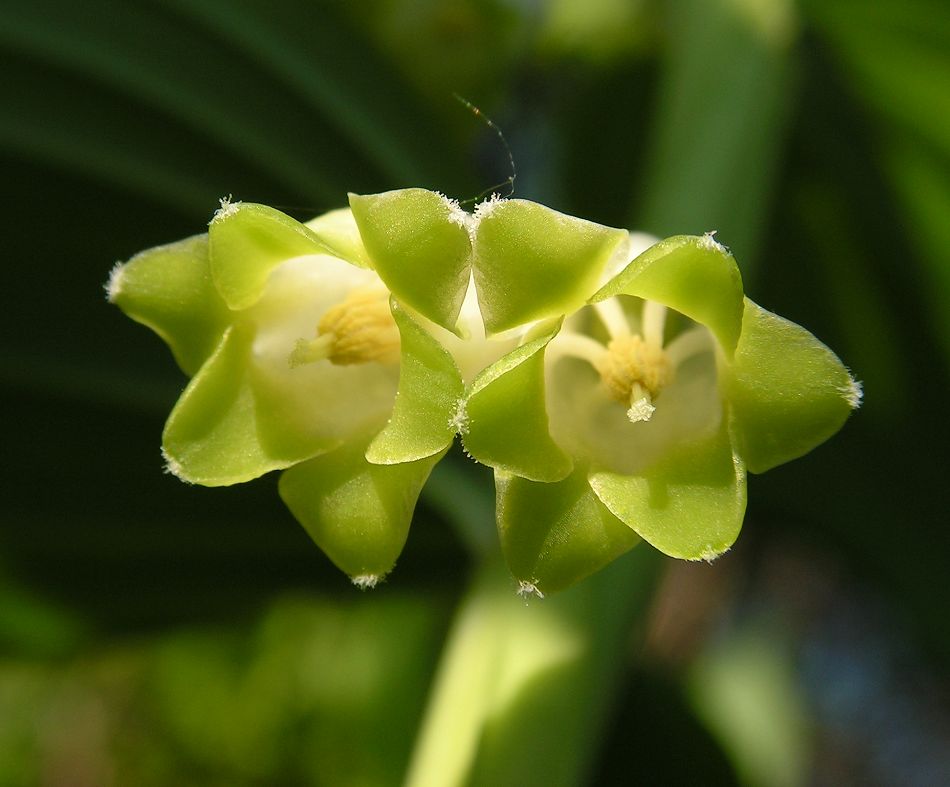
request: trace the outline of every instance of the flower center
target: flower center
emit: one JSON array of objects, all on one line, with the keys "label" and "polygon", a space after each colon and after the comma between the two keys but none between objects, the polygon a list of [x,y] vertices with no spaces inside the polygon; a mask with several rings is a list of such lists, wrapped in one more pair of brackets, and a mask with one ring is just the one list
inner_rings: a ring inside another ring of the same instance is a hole
[{"label": "flower center", "polygon": [[627,314],[617,299],[613,298],[593,304],[593,309],[609,335],[606,345],[587,335],[563,329],[550,347],[549,357],[572,356],[586,361],[597,371],[610,398],[627,406],[626,416],[633,423],[649,421],[655,411],[654,401],[665,387],[672,383],[678,367],[690,357],[712,350],[708,329],[698,326],[682,332],[668,344],[664,344],[664,329],[668,309],[664,305],[650,301],[643,301],[639,323],[633,331]]},{"label": "flower center", "polygon": [[649,420],[655,409],[653,402],[663,388],[672,381],[674,372],[673,366],[667,355],[658,343],[645,340],[636,334],[612,338],[594,365],[612,398],[631,407],[627,414],[632,422]]},{"label": "flower center", "polygon": [[332,363],[341,366],[376,362],[390,364],[398,362],[400,346],[399,332],[390,310],[387,291],[376,288],[353,289],[344,300],[328,309],[321,318],[318,324],[315,338],[311,340],[299,339],[289,358],[290,367],[294,367],[326,359]]}]

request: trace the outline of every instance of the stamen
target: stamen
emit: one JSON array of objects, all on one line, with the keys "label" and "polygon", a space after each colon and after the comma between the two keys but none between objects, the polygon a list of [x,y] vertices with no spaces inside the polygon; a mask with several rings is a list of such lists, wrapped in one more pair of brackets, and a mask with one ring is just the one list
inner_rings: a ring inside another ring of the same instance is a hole
[{"label": "stamen", "polygon": [[664,330],[667,311],[667,307],[664,305],[655,301],[647,300],[643,303],[642,316],[642,334],[645,341],[662,347]]},{"label": "stamen", "polygon": [[322,335],[312,340],[298,339],[293,350],[288,359],[289,364],[292,368],[326,359],[331,354],[334,337],[330,335]]},{"label": "stamen", "polygon": [[677,336],[665,349],[667,356],[674,367],[678,367],[686,360],[694,356],[712,350],[711,336],[708,330],[702,327],[696,327]]},{"label": "stamen", "polygon": [[861,406],[863,399],[863,385],[861,382],[851,378],[848,384],[840,390],[846,401],[852,409],[857,409]]},{"label": "stamen", "polygon": [[544,599],[544,593],[539,590],[535,581],[530,581],[520,580],[517,592],[519,596],[526,598],[533,595],[540,599]]},{"label": "stamen", "polygon": [[684,358],[708,348],[708,331],[700,330],[687,332],[672,342],[670,349],[676,349],[676,355],[665,350],[662,343],[668,309],[665,305],[648,300],[644,301],[641,316],[642,335],[631,332],[627,317],[618,299],[612,298],[592,305],[610,337],[606,346],[586,335],[563,330],[549,346],[547,353],[549,363],[564,357],[574,357],[590,363],[599,374],[610,397],[625,406],[628,419],[633,423],[650,421],[656,409],[654,401],[663,389],[672,382],[676,367]]},{"label": "stamen", "polygon": [[549,363],[565,356],[578,358],[587,362],[596,367],[602,357],[607,350],[605,346],[588,336],[570,331],[562,330],[548,348],[546,352]]},{"label": "stamen", "polygon": [[593,307],[604,326],[610,338],[615,339],[625,337],[630,335],[629,323],[618,298],[609,298],[606,300],[595,303]]},{"label": "stamen", "polygon": [[317,328],[317,337],[311,340],[299,339],[287,360],[292,367],[325,359],[336,365],[350,365],[370,362],[395,363],[399,360],[400,339],[398,330],[390,311],[386,291],[373,288],[352,291],[344,300],[328,309],[321,318]]},{"label": "stamen", "polygon": [[656,397],[663,388],[671,382],[673,375],[673,368],[661,347],[654,343],[645,342],[638,334],[613,340],[607,345],[607,350],[595,365],[611,396],[616,400],[626,404],[650,396],[647,404],[652,406],[652,399]]}]

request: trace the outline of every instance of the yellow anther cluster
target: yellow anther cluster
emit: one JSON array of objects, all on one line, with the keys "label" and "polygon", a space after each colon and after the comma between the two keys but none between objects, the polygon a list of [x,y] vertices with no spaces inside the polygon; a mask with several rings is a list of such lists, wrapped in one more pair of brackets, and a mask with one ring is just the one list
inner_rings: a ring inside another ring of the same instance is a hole
[{"label": "yellow anther cluster", "polygon": [[352,291],[344,300],[328,309],[317,324],[317,338],[310,340],[299,340],[290,358],[291,367],[325,359],[336,365],[351,365],[371,362],[394,363],[399,361],[400,341],[399,331],[391,314],[386,292],[378,289],[362,289]]},{"label": "yellow anther cluster", "polygon": [[667,355],[659,345],[651,342],[646,342],[638,335],[629,335],[612,339],[608,344],[606,350],[595,365],[612,398],[629,405],[635,386],[639,386],[653,398],[673,380],[673,367]]}]

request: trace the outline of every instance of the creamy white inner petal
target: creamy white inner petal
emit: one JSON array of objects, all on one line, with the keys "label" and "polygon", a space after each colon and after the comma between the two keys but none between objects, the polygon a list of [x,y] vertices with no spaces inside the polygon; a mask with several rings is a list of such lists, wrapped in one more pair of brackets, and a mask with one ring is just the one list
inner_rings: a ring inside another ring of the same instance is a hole
[{"label": "creamy white inner petal", "polygon": [[487,338],[473,280],[470,276],[470,281],[457,323],[457,327],[461,336],[455,334],[416,314],[416,319],[433,335],[452,357],[458,368],[463,381],[468,384],[483,370],[509,352],[517,347],[524,334],[531,326],[522,326]]},{"label": "creamy white inner petal", "polygon": [[340,440],[365,429],[383,425],[390,415],[398,383],[398,332],[389,312],[387,291],[375,273],[326,255],[311,255],[287,260],[272,273],[260,301],[246,311],[246,318],[256,325],[252,367],[256,393],[262,406],[272,407],[288,423],[314,439]]},{"label": "creamy white inner petal", "polygon": [[624,473],[634,473],[660,455],[669,445],[691,439],[718,425],[721,414],[714,341],[707,328],[691,323],[666,343],[667,308],[661,304],[624,297],[598,303],[568,321],[546,350],[547,403],[551,430],[556,440],[575,455],[586,458],[605,468]]}]

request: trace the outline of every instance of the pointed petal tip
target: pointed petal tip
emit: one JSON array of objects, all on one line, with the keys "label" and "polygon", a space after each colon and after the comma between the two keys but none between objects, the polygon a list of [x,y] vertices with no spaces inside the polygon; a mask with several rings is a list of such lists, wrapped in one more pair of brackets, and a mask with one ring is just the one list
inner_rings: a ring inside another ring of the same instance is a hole
[{"label": "pointed petal tip", "polygon": [[385,580],[385,575],[379,574],[363,574],[359,575],[351,576],[350,579],[353,585],[360,590],[363,591],[374,589],[377,585]]},{"label": "pointed petal tip", "polygon": [[724,254],[730,254],[729,249],[718,241],[716,239],[717,230],[710,230],[699,237],[698,242],[700,248],[711,251],[715,251]]},{"label": "pointed petal tip", "polygon": [[219,203],[220,207],[215,211],[208,225],[220,222],[237,213],[243,202],[239,200],[233,201],[233,196],[230,194],[219,199]]},{"label": "pointed petal tip", "polygon": [[539,599],[544,599],[545,595],[537,586],[538,579],[529,581],[525,580],[519,580],[519,586],[516,592],[518,596],[522,597],[526,600],[533,596]]},{"label": "pointed petal tip", "polygon": [[181,463],[174,458],[167,450],[165,446],[161,446],[161,453],[164,464],[164,472],[177,478],[185,483],[192,484],[196,483],[192,479],[187,476]]},{"label": "pointed petal tip", "polygon": [[857,410],[862,406],[864,394],[863,383],[850,376],[849,383],[843,386],[839,389],[844,399],[852,410]]},{"label": "pointed petal tip", "polygon": [[116,262],[111,269],[106,283],[103,285],[106,293],[106,298],[109,303],[115,303],[121,292],[121,282],[123,274],[124,264],[120,262]]},{"label": "pointed petal tip", "polygon": [[494,210],[508,201],[506,198],[502,198],[499,194],[493,192],[490,196],[477,204],[474,209],[473,215],[476,223],[490,216]]},{"label": "pointed petal tip", "polygon": [[711,564],[731,550],[732,544],[716,547],[711,544],[707,544],[697,555],[691,556],[684,556],[685,559],[691,562],[698,562],[702,561]]},{"label": "pointed petal tip", "polygon": [[476,221],[476,217],[466,211],[457,200],[437,191],[436,193],[442,200],[448,211],[447,217],[449,222],[466,230],[471,237],[474,232]]}]

